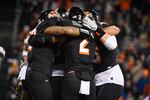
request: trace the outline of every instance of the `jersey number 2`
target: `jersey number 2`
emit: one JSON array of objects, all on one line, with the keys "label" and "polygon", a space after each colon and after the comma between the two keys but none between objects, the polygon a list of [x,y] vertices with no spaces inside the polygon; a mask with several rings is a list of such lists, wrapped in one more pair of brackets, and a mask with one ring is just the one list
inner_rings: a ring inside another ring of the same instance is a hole
[{"label": "jersey number 2", "polygon": [[79,52],[80,54],[85,55],[89,55],[89,49],[85,47],[89,44],[89,41],[85,39],[80,43]]}]

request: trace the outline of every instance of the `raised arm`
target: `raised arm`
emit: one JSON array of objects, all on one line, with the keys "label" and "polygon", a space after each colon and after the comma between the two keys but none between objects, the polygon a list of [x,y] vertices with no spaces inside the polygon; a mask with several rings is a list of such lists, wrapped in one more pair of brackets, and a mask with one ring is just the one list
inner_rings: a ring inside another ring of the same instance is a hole
[{"label": "raised arm", "polygon": [[116,37],[114,36],[112,36],[106,33],[106,34],[101,37],[100,40],[103,44],[108,50],[113,50],[118,46]]},{"label": "raised arm", "polygon": [[[85,17],[83,21],[83,25],[87,27],[92,30],[94,30],[96,34],[96,38],[98,38],[95,40],[100,40],[108,50],[114,50],[117,46],[117,41],[115,36],[113,35],[117,35],[120,31],[120,29],[118,27],[114,26],[110,26],[106,27],[103,29],[99,26],[100,25],[96,23],[95,20],[91,20],[90,18],[86,17]],[[98,43],[99,43],[99,41],[95,41]]]},{"label": "raised arm", "polygon": [[119,34],[120,30],[119,28],[113,25],[111,26],[110,26],[103,28],[104,32],[108,34],[114,36],[112,35],[116,35]]}]

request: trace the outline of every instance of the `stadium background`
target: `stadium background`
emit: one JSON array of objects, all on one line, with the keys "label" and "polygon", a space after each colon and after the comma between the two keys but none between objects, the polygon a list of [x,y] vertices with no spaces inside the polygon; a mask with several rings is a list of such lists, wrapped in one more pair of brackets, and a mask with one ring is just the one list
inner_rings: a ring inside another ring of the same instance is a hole
[{"label": "stadium background", "polygon": [[150,0],[1,0],[0,5],[0,45],[4,47],[6,51],[6,57],[4,61],[0,70],[0,100],[17,100],[15,93],[15,87],[17,82],[16,78],[18,74],[21,57],[22,47],[23,41],[29,31],[34,28],[37,23],[39,13],[43,10],[48,8],[52,8],[54,9],[58,7],[62,7],[69,8],[72,6],[76,6],[80,7],[84,9],[95,9],[98,13],[100,17],[101,21],[107,21],[110,25],[115,24],[120,28],[121,32],[117,37],[120,50],[119,61],[121,66],[124,71],[125,81],[125,87],[123,92],[122,90],[122,96],[119,100],[143,100],[144,96],[150,95]]}]

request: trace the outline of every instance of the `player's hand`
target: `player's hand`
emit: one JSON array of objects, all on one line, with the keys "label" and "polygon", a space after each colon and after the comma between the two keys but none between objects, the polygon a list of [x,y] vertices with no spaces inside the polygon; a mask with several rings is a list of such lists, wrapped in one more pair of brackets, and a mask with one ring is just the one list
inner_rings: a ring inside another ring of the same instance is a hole
[{"label": "player's hand", "polygon": [[86,17],[83,18],[83,25],[88,28],[94,31],[96,30],[98,26],[97,25],[95,20],[86,16]]},{"label": "player's hand", "polygon": [[104,28],[104,32],[109,34],[110,35],[115,35],[119,34],[120,30],[119,28],[114,25],[107,27]]}]

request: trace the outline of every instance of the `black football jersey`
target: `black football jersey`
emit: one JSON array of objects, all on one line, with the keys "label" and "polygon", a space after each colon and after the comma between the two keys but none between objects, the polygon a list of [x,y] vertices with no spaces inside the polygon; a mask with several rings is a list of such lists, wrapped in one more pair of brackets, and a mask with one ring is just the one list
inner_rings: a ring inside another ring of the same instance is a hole
[{"label": "black football jersey", "polygon": [[[38,46],[34,46],[30,54],[29,59],[29,68],[30,66],[32,70],[36,70],[46,74],[50,74],[51,71],[51,67],[53,63],[53,55],[54,57],[53,53],[53,49],[54,45],[52,44],[45,44]],[[47,25],[53,26],[51,25],[56,25],[56,23],[54,19],[52,22],[51,19],[47,20],[41,23],[37,26],[37,30],[39,33],[37,34],[44,34],[42,33],[45,28],[49,26]]]},{"label": "black football jersey", "polygon": [[29,68],[30,66],[32,70],[36,70],[42,72],[46,74],[50,74],[50,66],[52,65],[53,61],[53,49],[52,51],[53,47],[49,45],[50,46],[37,47],[39,48],[34,47],[31,52],[30,55]]},{"label": "black football jersey", "polygon": [[53,66],[53,70],[64,70],[65,60],[64,50],[63,45],[62,43],[59,43],[56,45],[55,46],[54,52],[55,50],[54,59]]},{"label": "black football jersey", "polygon": [[61,43],[57,43],[59,44],[56,44],[54,49],[55,53],[54,60],[53,64],[65,64],[65,60],[64,49],[64,45]]},{"label": "black football jersey", "polygon": [[[93,70],[93,65],[92,67],[94,56],[94,52],[96,45],[95,46],[95,41],[87,38],[85,37],[77,36],[79,37],[66,37],[65,45],[64,49],[65,53],[65,71],[74,70],[82,69],[85,70],[83,69]],[[62,19],[64,20],[61,20],[60,24],[66,26],[70,26],[81,27],[83,28],[82,24],[79,24],[78,22],[66,19]]]},{"label": "black football jersey", "polygon": [[67,67],[64,69],[69,70],[84,69],[93,70],[93,65],[92,67],[94,56],[95,44],[94,40],[90,40],[86,38],[76,37],[68,37],[65,44],[65,49],[66,63],[65,67]]},{"label": "black football jersey", "polygon": [[72,26],[79,27],[83,27],[83,25],[78,23],[79,22],[67,19],[61,19],[57,20],[57,25],[60,26]]},{"label": "black football jersey", "polygon": [[45,29],[50,26],[53,26],[58,24],[60,19],[56,17],[51,17],[53,18],[50,18],[42,22],[38,25],[37,24],[36,30],[38,34],[43,33],[44,29]]},{"label": "black football jersey", "polygon": [[113,50],[111,50],[111,51],[106,48],[102,43],[100,43],[96,46],[98,46],[98,51],[100,58],[100,63],[98,64],[94,64],[94,69],[96,73],[99,73],[108,69],[109,69],[109,66],[113,66],[117,64],[118,55],[119,53],[119,49],[117,48]]}]

